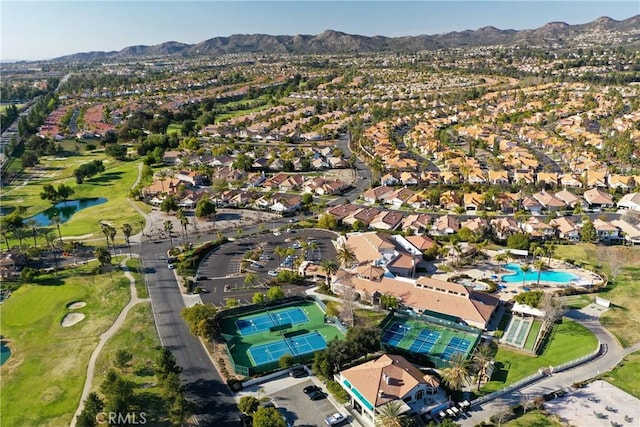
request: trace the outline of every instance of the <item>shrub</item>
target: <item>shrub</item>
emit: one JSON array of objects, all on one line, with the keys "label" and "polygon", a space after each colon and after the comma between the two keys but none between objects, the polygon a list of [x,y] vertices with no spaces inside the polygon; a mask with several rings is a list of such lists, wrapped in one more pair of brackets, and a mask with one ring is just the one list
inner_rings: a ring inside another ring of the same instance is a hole
[{"label": "shrub", "polygon": [[500,330],[496,330],[493,335],[496,339],[499,339],[503,337],[504,333],[504,331]]},{"label": "shrub", "polygon": [[347,392],[336,382],[332,380],[328,380],[326,384],[327,388],[329,391],[339,403],[343,404],[349,401],[349,396]]}]

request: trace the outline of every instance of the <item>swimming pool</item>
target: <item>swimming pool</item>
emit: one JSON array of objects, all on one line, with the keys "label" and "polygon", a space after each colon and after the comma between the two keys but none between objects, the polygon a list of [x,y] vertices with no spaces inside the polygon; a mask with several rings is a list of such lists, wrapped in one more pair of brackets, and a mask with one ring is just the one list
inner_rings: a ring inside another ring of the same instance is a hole
[{"label": "swimming pool", "polygon": [[[513,274],[506,274],[502,276],[502,280],[508,283],[521,282],[525,281],[526,282],[537,282],[538,278],[538,271],[533,268],[525,273],[522,272],[520,265],[511,263],[504,266],[507,269],[513,272]],[[580,279],[579,277],[573,274],[561,271],[547,270],[543,270],[540,274],[540,282],[550,282],[567,284],[574,280]]]}]

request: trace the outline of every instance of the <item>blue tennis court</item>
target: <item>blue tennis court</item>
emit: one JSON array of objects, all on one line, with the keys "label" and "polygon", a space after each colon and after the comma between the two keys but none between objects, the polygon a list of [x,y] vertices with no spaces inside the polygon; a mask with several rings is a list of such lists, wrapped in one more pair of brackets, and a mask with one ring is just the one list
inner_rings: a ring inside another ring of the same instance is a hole
[{"label": "blue tennis court", "polygon": [[282,339],[282,340],[256,346],[250,348],[249,352],[256,367],[270,362],[279,360],[283,356],[287,354],[294,356],[298,356],[325,349],[327,344],[321,334],[316,331],[302,335]]},{"label": "blue tennis court", "polygon": [[428,353],[436,343],[440,337],[442,333],[428,329],[423,329],[411,345],[409,349],[411,352],[420,353]]},{"label": "blue tennis court", "polygon": [[462,339],[458,337],[452,337],[447,346],[442,353],[440,357],[443,360],[448,361],[457,353],[461,353],[464,355],[467,351],[471,342],[465,339]]},{"label": "blue tennis court", "polygon": [[398,322],[394,322],[390,327],[385,330],[382,339],[383,342],[393,346],[397,346],[411,328],[407,325],[404,325]]},{"label": "blue tennis court", "polygon": [[245,336],[262,332],[268,331],[273,327],[287,324],[294,325],[309,322],[309,318],[299,306],[285,310],[276,312],[268,312],[258,315],[235,320],[235,324],[242,336]]}]

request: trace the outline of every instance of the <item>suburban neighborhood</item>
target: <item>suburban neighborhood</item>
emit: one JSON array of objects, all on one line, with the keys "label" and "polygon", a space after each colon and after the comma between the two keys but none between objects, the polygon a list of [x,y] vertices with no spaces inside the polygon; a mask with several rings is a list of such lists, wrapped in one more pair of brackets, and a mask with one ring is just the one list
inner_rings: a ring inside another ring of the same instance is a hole
[{"label": "suburban neighborhood", "polygon": [[419,426],[634,426],[640,419],[640,314],[636,302],[640,270],[640,14],[621,21],[603,17],[579,25],[551,22],[536,29],[505,30],[489,27],[431,36],[382,37],[356,36],[329,29],[315,36],[232,35],[194,44],[168,42],[155,46],[132,46],[119,51],[78,53],[50,60],[3,62],[0,212],[0,267],[1,423],[11,425],[306,426],[402,427]]}]

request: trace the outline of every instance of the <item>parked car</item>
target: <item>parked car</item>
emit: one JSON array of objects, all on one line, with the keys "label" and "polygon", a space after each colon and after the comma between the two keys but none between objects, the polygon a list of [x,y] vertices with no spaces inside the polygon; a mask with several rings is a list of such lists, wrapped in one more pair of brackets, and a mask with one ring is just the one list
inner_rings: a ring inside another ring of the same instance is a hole
[{"label": "parked car", "polygon": [[272,277],[277,277],[278,275],[278,271],[274,270],[269,270],[267,274]]},{"label": "parked car", "polygon": [[325,423],[329,426],[332,427],[340,424],[346,420],[347,418],[346,416],[340,413],[335,413],[325,419]]},{"label": "parked car", "polygon": [[300,366],[299,366],[294,368],[289,371],[289,376],[295,378],[299,378],[309,375],[307,371],[304,367]]},{"label": "parked car", "polygon": [[318,400],[324,399],[326,396],[324,392],[320,391],[315,391],[308,394],[306,395],[310,398],[309,399],[313,401]]},{"label": "parked car", "polygon": [[175,269],[175,265],[173,264],[168,264],[168,268],[171,269]]},{"label": "parked car", "polygon": [[304,393],[308,395],[309,394],[316,391],[322,391],[321,388],[315,385],[312,385],[305,387],[303,390]]}]

